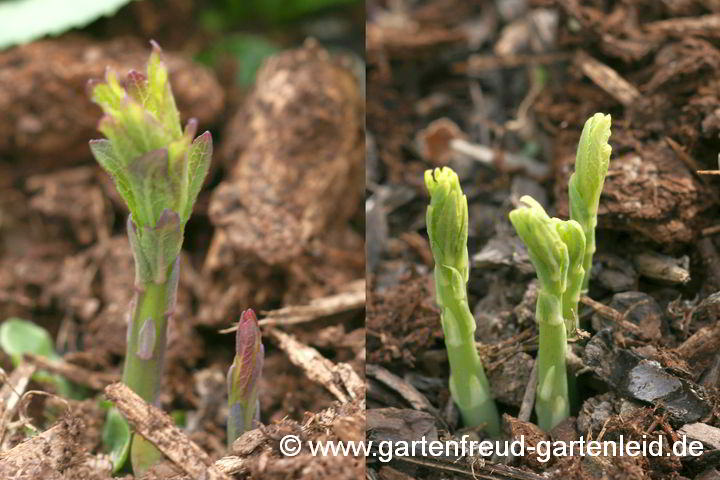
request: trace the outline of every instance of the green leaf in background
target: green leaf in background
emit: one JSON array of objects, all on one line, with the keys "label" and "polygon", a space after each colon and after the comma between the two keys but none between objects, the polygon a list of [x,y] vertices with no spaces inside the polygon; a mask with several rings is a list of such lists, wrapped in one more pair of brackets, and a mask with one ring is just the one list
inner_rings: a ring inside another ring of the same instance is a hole
[{"label": "green leaf in background", "polygon": [[346,4],[359,3],[358,0],[259,0],[252,2],[239,2],[242,3],[253,3],[258,13],[265,18],[275,21],[289,21],[301,16],[310,14],[322,9]]},{"label": "green leaf in background", "polygon": [[260,35],[245,34],[235,34],[226,37],[214,44],[212,48],[200,54],[197,59],[202,62],[212,66],[216,64],[224,56],[229,56],[235,59],[237,63],[237,72],[236,81],[238,85],[245,88],[249,87],[254,83],[256,74],[265,59],[279,51],[280,47]]},{"label": "green leaf in background", "polygon": [[60,358],[54,348],[54,344],[50,335],[45,329],[29,321],[14,317],[6,320],[0,326],[0,348],[11,357],[15,366],[22,361],[23,354],[27,353],[31,353],[45,357],[52,360],[56,360]]},{"label": "green leaf in background", "polygon": [[[0,347],[6,354],[10,356],[14,365],[18,365],[23,359],[23,354],[30,353],[53,360],[59,360],[60,356],[55,351],[53,341],[49,333],[43,328],[30,321],[14,317],[6,320],[0,326]],[[32,379],[42,382],[50,382],[54,384],[58,393],[62,396],[75,399],[81,399],[85,397],[85,392],[61,376],[42,371],[38,371]]]},{"label": "green leaf in background", "polygon": [[223,0],[215,3],[214,7],[203,12],[202,22],[212,30],[219,31],[232,27],[238,21],[244,21],[258,19],[271,23],[278,23],[294,21],[304,16],[316,13],[320,10],[352,4],[360,4],[362,0]]},{"label": "green leaf in background", "polygon": [[46,35],[57,35],[73,28],[85,26],[103,16],[113,15],[119,8],[133,0],[6,0],[0,2],[0,49],[14,45],[28,42]]},{"label": "green leaf in background", "polygon": [[172,411],[170,415],[173,420],[175,425],[179,427],[184,428],[187,424],[187,411],[177,409]]},{"label": "green leaf in background", "polygon": [[102,434],[102,441],[108,452],[113,466],[113,473],[117,472],[123,467],[127,460],[132,438],[130,428],[127,421],[115,407],[111,407],[108,412]]}]

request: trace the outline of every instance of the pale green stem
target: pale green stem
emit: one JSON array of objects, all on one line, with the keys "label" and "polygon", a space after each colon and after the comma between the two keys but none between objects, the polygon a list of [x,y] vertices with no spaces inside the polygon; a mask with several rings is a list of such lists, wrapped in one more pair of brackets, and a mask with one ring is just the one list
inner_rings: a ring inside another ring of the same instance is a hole
[{"label": "pale green stem", "polygon": [[537,392],[535,406],[538,419],[538,426],[545,431],[549,431],[569,416],[569,405],[566,364],[566,327],[563,320],[561,298],[542,289],[538,293],[536,313],[539,330],[539,342],[537,358],[538,369]]},{"label": "pale green stem", "polygon": [[500,421],[495,404],[490,393],[490,387],[476,347],[474,334],[476,327],[474,318],[468,306],[466,294],[457,295],[457,288],[453,289],[450,270],[436,266],[434,274],[436,286],[437,302],[442,310],[442,323],[450,367],[450,391],[453,399],[457,405],[466,426],[484,426],[485,431],[493,437],[500,436]]},{"label": "pale green stem", "polygon": [[[168,322],[174,311],[179,269],[179,263],[177,259],[169,269],[164,283],[149,282],[135,287],[136,291],[133,303],[132,319],[129,325],[127,348],[123,376],[123,382],[150,404],[156,404],[161,383],[164,355],[166,348]],[[135,474],[140,475],[158,461],[162,455],[154,446],[138,435],[134,435],[131,448],[131,459]]]},{"label": "pale green stem", "polygon": [[582,227],[585,237],[586,242],[585,249],[585,253],[583,259],[583,263],[584,275],[582,283],[582,292],[587,292],[589,288],[590,274],[594,254],[596,250],[595,235],[595,230],[597,223],[597,213],[591,215],[587,222],[579,222]]}]

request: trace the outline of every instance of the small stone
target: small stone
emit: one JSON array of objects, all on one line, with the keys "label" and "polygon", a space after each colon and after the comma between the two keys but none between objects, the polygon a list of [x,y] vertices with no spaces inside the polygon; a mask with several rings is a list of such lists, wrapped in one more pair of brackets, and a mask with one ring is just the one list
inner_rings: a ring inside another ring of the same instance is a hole
[{"label": "small stone", "polygon": [[670,423],[679,424],[695,422],[709,414],[712,409],[708,394],[702,386],[674,375],[665,370],[658,362],[644,358],[633,351],[617,347],[613,341],[610,329],[605,329],[594,336],[586,346],[583,358],[584,363],[589,367],[604,381],[615,388],[618,394],[623,397],[648,403],[662,408],[669,413]]},{"label": "small stone", "polygon": [[435,424],[435,417],[429,413],[416,410],[391,408],[381,408],[367,410],[366,429],[368,433],[368,438],[376,442],[386,440],[395,442],[404,441],[410,442],[420,440],[424,437],[428,442],[438,440],[438,433]]},{"label": "small stone", "polygon": [[678,432],[680,435],[684,435],[691,439],[700,441],[705,445],[715,449],[720,449],[720,428],[713,427],[704,423],[698,422],[695,423],[683,425]]},{"label": "small stone", "polygon": [[604,288],[613,292],[624,292],[632,290],[637,290],[638,282],[638,275],[631,262],[614,254],[604,253],[595,256],[594,261],[592,283],[596,282]]},{"label": "small stone", "polygon": [[578,415],[577,420],[577,428],[581,435],[595,434],[601,431],[606,421],[615,413],[613,405],[617,398],[611,391],[588,399],[584,402]]}]

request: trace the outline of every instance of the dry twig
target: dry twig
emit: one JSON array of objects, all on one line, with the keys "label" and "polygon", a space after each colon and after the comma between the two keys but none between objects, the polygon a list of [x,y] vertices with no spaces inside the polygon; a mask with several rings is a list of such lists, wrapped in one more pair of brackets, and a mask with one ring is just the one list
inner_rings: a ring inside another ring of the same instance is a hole
[{"label": "dry twig", "polygon": [[164,412],[158,408],[146,402],[125,385],[121,383],[115,383],[105,388],[105,394],[115,405],[130,423],[135,432],[139,434],[153,444],[175,464],[194,479],[215,480],[231,480],[226,474],[215,466],[208,455],[198,445],[193,442],[179,429],[175,426],[171,418]]},{"label": "dry twig", "polygon": [[19,402],[27,387],[32,376],[36,370],[35,365],[23,363],[14,369],[11,375],[8,378],[3,371],[3,379],[4,384],[0,390],[0,445],[4,444],[3,443],[6,431],[19,406]]},{"label": "dry twig", "polygon": [[89,387],[95,390],[102,390],[109,384],[120,381],[120,376],[116,374],[104,372],[94,372],[61,360],[54,361],[38,355],[28,353],[23,356],[27,361],[41,369],[56,373],[77,384]]},{"label": "dry twig", "polygon": [[[276,310],[260,312],[267,316],[258,322],[260,326],[280,326],[295,325],[310,322],[322,318],[349,311],[365,308],[365,279],[354,281],[348,285],[348,291],[314,300],[308,305],[284,307]],[[221,330],[220,333],[228,333],[236,331],[237,325]]]},{"label": "dry twig", "polygon": [[348,403],[355,399],[364,399],[364,383],[348,363],[340,363],[336,364],[322,356],[317,350],[300,342],[293,337],[276,329],[272,329],[269,334],[275,338],[279,346],[286,354],[292,363],[301,368],[310,379],[322,385],[336,397],[341,403]]},{"label": "dry twig", "polygon": [[419,392],[413,385],[392,373],[386,369],[378,365],[368,364],[366,367],[366,375],[375,379],[396,392],[411,405],[414,409],[425,411],[439,417],[437,410],[422,393]]}]

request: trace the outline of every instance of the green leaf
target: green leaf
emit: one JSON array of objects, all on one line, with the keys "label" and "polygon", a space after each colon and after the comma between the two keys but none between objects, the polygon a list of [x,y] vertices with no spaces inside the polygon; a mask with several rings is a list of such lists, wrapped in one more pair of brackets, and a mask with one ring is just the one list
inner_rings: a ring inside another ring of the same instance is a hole
[{"label": "green leaf", "polygon": [[538,278],[543,288],[560,297],[566,288],[567,274],[569,263],[568,249],[557,230],[555,225],[562,220],[549,217],[542,206],[528,195],[521,197],[520,202],[525,204],[509,213],[509,217],[516,231],[526,246],[531,260],[536,270]]},{"label": "green leaf", "polygon": [[158,149],[149,152],[133,160],[129,167],[130,182],[136,195],[137,209],[138,215],[135,219],[137,226],[155,226],[164,209],[173,206],[174,200],[172,193],[172,182],[168,168],[168,151],[164,149]]},{"label": "green leaf", "polygon": [[585,251],[585,236],[580,224],[572,219],[565,221],[558,221],[555,226],[560,237],[567,247],[569,258],[569,268],[575,268],[582,267],[582,262]]},{"label": "green leaf", "polygon": [[198,55],[198,61],[214,66],[222,59],[229,57],[235,60],[237,64],[236,82],[240,87],[247,88],[254,84],[257,72],[266,58],[280,51],[280,47],[263,36],[248,34],[233,34],[226,37],[212,45],[210,49]]},{"label": "green leaf", "polygon": [[152,281],[156,283],[164,283],[170,266],[178,256],[182,245],[183,235],[180,218],[176,212],[166,209],[160,217],[155,227],[144,227],[137,246],[133,245],[133,248],[139,248],[141,252],[148,261],[150,278],[141,278],[142,282]]},{"label": "green leaf", "polygon": [[82,27],[101,17],[114,14],[118,9],[132,0],[16,0],[12,1],[0,2],[0,18],[3,22],[0,31],[0,49],[14,45],[28,42],[46,35],[57,35],[73,28]]},{"label": "green leaf", "polygon": [[[91,83],[90,90],[91,99],[101,107],[104,113],[97,127],[108,140],[94,140],[89,143],[97,162],[112,176],[118,190],[130,209],[132,221],[139,229],[130,233],[130,243],[143,244],[144,228],[155,227],[165,209],[169,209],[181,216],[181,230],[188,218],[209,166],[212,147],[210,133],[205,133],[192,142],[197,129],[197,122],[191,118],[183,132],[168,78],[168,70],[160,59],[160,47],[152,41],[153,50],[148,61],[147,74],[131,70],[120,83],[114,71],[109,70],[104,81]],[[159,255],[145,251],[145,263],[154,263]]]},{"label": "green leaf", "polygon": [[134,211],[136,208],[132,190],[126,174],[126,170],[121,160],[117,158],[110,141],[106,139],[96,139],[89,142],[90,148],[93,155],[97,162],[114,178],[116,187],[126,202],[130,211]]},{"label": "green leaf", "polygon": [[184,428],[187,424],[187,412],[183,410],[176,409],[176,410],[171,411],[170,415],[173,420],[174,424],[179,427]]},{"label": "green leaf", "polygon": [[[60,356],[55,351],[53,341],[49,333],[43,328],[30,321],[17,318],[9,318],[0,325],[0,348],[10,356],[14,365],[20,364],[23,360],[23,354],[30,353],[53,360],[59,360]],[[33,377],[36,381],[53,383],[61,396],[77,399],[83,399],[86,395],[84,389],[77,387],[61,376],[43,371],[38,371]]]},{"label": "green leaf", "polygon": [[182,215],[183,222],[186,222],[191,215],[193,206],[202,187],[205,178],[209,170],[213,150],[212,137],[208,130],[194,140],[188,152],[188,174],[189,180],[187,204]]},{"label": "green leaf", "polygon": [[151,42],[153,46],[153,50],[150,57],[147,70],[148,94],[148,101],[142,104],[153,112],[173,138],[179,138],[182,134],[182,130],[180,122],[180,115],[176,105],[169,81],[169,75],[167,70],[161,61],[160,54],[160,48],[157,43]]},{"label": "green leaf", "polygon": [[0,325],[0,348],[11,357],[14,364],[17,365],[22,361],[23,354],[30,353],[45,357],[53,360],[60,359],[59,355],[55,352],[53,340],[47,331],[43,328],[29,321],[17,318],[9,318]]},{"label": "green leaf", "polygon": [[[604,180],[609,168],[609,161],[612,149],[608,142],[611,132],[611,116],[596,112],[585,124],[579,142],[576,155],[575,170],[570,179],[570,190],[576,190],[575,204],[570,207],[574,210],[584,210],[596,216],[600,196],[604,185]],[[577,202],[582,197],[583,204],[578,206]]]},{"label": "green leaf", "polygon": [[[275,23],[288,22],[304,16],[316,13],[324,9],[351,4],[359,4],[361,0],[245,0],[241,1],[233,0],[226,0],[222,2],[215,2],[220,5],[209,11],[214,14],[213,22],[216,28],[230,28],[238,21],[245,21],[255,18],[263,19]],[[206,18],[209,12],[203,12]],[[207,25],[207,17],[204,21]]]},{"label": "green leaf", "polygon": [[109,409],[103,429],[102,436],[103,445],[108,452],[113,466],[113,473],[118,472],[124,465],[127,459],[130,448],[131,440],[131,431],[128,422],[116,408],[113,407]]}]

